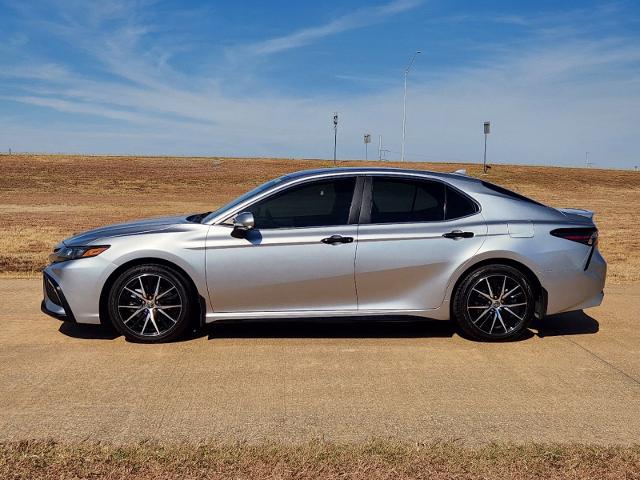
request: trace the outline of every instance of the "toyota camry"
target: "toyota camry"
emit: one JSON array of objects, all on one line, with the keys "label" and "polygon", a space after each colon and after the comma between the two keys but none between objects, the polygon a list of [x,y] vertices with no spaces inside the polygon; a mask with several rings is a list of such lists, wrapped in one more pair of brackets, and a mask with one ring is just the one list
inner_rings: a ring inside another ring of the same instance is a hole
[{"label": "toyota camry", "polygon": [[99,228],[71,237],[56,246],[43,273],[44,293],[42,311],[61,320],[89,324],[110,324],[131,341],[160,342],[177,339],[187,328],[221,320],[243,319],[407,316],[456,321],[467,337],[491,341],[519,338],[535,317],[598,306],[602,300],[607,265],[598,250],[598,232],[590,210],[552,208],[499,186],[463,174],[377,168],[336,168],[296,172],[267,182],[217,210],[201,214],[144,220]]}]

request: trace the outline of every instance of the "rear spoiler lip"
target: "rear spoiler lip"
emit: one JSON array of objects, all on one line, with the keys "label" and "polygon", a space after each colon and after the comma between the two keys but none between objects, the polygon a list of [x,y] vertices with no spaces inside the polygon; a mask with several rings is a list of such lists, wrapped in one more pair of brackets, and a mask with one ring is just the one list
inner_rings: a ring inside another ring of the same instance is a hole
[{"label": "rear spoiler lip", "polygon": [[564,214],[570,214],[579,215],[583,217],[585,217],[591,220],[593,220],[594,214],[594,212],[590,210],[581,209],[569,208],[559,208],[555,210],[557,210]]}]

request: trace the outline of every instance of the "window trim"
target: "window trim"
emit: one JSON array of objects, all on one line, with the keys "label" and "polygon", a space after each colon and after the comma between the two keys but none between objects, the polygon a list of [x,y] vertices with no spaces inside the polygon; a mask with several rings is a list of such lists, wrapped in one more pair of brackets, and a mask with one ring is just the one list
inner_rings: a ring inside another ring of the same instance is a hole
[{"label": "window trim", "polygon": [[355,180],[354,187],[348,213],[347,223],[343,224],[310,226],[300,227],[285,227],[263,228],[256,227],[255,230],[264,231],[312,229],[336,227],[346,227],[352,225],[357,225],[357,220],[360,214],[362,193],[364,181],[362,175],[354,174],[327,176],[310,178],[284,185],[280,188],[266,193],[253,201],[251,201],[234,210],[230,215],[226,216],[220,222],[216,222],[217,225],[233,226],[232,221],[235,216],[259,202],[265,201],[274,196],[305,185],[336,180],[351,179]]},{"label": "window trim", "polygon": [[[419,224],[434,224],[451,222],[470,217],[479,214],[481,210],[480,204],[473,198],[465,192],[447,182],[435,178],[403,175],[366,175],[366,180],[364,186],[364,191],[362,197],[363,204],[361,208],[359,223],[361,225],[396,225]],[[437,220],[373,223],[371,221],[373,178],[381,178],[387,180],[402,180],[437,183],[443,185],[445,198],[443,220]],[[474,212],[468,215],[463,216],[450,219],[446,219],[447,192],[447,188],[451,188],[459,194],[468,199],[476,208]]]}]

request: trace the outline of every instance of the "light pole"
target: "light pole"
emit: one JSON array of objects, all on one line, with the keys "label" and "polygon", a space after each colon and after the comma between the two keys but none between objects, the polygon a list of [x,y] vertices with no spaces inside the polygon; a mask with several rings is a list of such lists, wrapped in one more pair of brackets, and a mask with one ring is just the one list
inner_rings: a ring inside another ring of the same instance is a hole
[{"label": "light pole", "polygon": [[414,62],[417,55],[421,53],[418,49],[413,55],[409,63],[404,72],[404,87],[403,110],[402,135],[401,157],[401,161],[404,161],[405,157],[405,146],[406,124],[406,109],[407,87],[407,77],[410,70]]},{"label": "light pole", "polygon": [[488,121],[484,122],[484,145],[483,166],[483,173],[486,174],[488,169],[487,162],[486,163],[487,142],[487,137],[490,132],[490,123],[491,122]]},{"label": "light pole", "polygon": [[368,144],[371,143],[371,135],[369,134],[364,134],[365,153],[365,159],[367,162],[368,158]]},{"label": "light pole", "polygon": [[336,111],[333,116],[334,136],[334,151],[333,155],[334,167],[336,164],[337,142],[337,132],[338,118],[338,114]]}]

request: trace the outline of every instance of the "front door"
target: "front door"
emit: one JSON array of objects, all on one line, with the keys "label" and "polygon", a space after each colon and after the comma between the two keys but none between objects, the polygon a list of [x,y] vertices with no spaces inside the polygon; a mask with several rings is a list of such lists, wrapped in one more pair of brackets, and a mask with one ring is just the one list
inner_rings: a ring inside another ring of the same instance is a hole
[{"label": "front door", "polygon": [[354,194],[356,177],[341,177],[311,181],[295,185],[258,201],[242,210],[254,213],[255,228],[248,231],[244,237],[232,236],[233,227],[223,223],[211,227],[207,240],[206,270],[210,298],[216,313],[266,312],[283,312],[319,310],[355,310],[357,306],[354,275],[354,264],[357,239],[357,225],[349,223],[351,205]]}]

